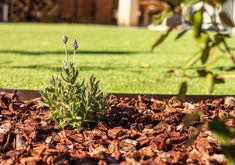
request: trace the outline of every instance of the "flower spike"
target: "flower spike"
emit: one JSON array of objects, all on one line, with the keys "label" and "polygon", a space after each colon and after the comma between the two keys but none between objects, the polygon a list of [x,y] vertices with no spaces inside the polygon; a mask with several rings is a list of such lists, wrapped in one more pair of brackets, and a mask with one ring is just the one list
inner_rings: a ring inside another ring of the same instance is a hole
[{"label": "flower spike", "polygon": [[65,34],[63,37],[63,41],[65,49],[66,57],[67,62],[68,62],[68,58],[67,47],[68,38]]},{"label": "flower spike", "polygon": [[74,53],[73,57],[73,61],[74,63],[75,54],[76,56],[76,51],[78,47],[78,44],[76,39],[74,39],[72,47],[73,47]]}]

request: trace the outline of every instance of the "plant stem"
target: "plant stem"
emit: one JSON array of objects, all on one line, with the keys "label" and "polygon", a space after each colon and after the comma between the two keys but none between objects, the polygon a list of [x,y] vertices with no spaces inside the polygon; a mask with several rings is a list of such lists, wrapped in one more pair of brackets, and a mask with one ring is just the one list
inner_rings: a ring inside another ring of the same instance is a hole
[{"label": "plant stem", "polygon": [[66,60],[68,63],[68,55],[67,50],[67,46],[68,45],[64,44],[66,56]]},{"label": "plant stem", "polygon": [[223,42],[221,43],[223,43],[227,53],[227,57],[232,60],[232,61],[235,65],[235,61],[233,53],[232,54],[231,50],[228,45],[226,41],[223,39]]},{"label": "plant stem", "polygon": [[218,75],[217,78],[228,79],[229,78],[233,78],[234,80],[235,76],[234,74],[220,74],[222,75]]},{"label": "plant stem", "polygon": [[76,54],[76,50],[74,50],[73,58],[73,62],[74,64],[74,59]]}]

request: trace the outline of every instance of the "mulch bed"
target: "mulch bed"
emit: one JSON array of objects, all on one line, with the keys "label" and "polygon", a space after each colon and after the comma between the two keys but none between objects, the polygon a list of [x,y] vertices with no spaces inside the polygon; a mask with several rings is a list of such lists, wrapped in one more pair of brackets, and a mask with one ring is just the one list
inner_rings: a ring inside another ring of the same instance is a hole
[{"label": "mulch bed", "polygon": [[[148,165],[157,164],[161,165],[170,164],[228,164],[225,156],[221,153],[221,149],[217,141],[212,138],[212,134],[207,127],[207,121],[216,116],[222,117],[226,115],[226,125],[233,128],[235,123],[234,116],[235,118],[234,98],[229,97],[224,99],[208,100],[193,104],[186,102],[182,103],[175,98],[164,100],[163,101],[139,97],[138,99],[130,98],[119,98],[112,96],[109,101],[110,107],[106,115],[106,118],[99,122],[98,125],[91,129],[82,129],[75,131],[69,128],[63,130],[59,130],[55,123],[49,119],[49,110],[40,103],[39,98],[25,102],[20,101],[17,95],[2,93],[0,97],[0,160],[1,164],[67,164],[77,164],[81,165],[100,164],[98,165],[113,164],[132,165],[139,164]],[[188,128],[184,128],[183,121],[186,115],[191,114],[198,111],[203,112],[200,119],[191,124]],[[202,124],[201,132],[192,145],[187,146],[189,140],[193,132],[196,131],[199,124]],[[235,144],[235,137],[232,142]]]}]

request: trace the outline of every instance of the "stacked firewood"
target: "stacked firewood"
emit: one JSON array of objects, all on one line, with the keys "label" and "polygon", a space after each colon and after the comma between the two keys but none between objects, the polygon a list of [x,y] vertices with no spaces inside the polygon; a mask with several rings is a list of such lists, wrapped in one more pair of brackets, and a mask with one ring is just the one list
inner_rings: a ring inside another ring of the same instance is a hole
[{"label": "stacked firewood", "polygon": [[94,23],[99,23],[110,24],[115,22],[114,19],[114,10],[117,9],[118,4],[118,0],[61,0],[59,1],[60,11],[60,20],[63,20],[71,22],[75,22]]},{"label": "stacked firewood", "polygon": [[31,7],[31,14],[32,20],[36,21],[51,22],[55,20],[58,15],[58,11],[59,7],[57,1],[59,0],[30,0],[32,1]]},{"label": "stacked firewood", "polygon": [[[117,9],[118,0],[0,0],[0,3],[4,2],[4,4],[8,4],[9,8],[8,19],[10,21],[18,22],[23,21],[48,22],[63,21],[73,22],[102,23],[109,24],[115,22],[114,17],[114,10]],[[1,8],[0,10],[0,17],[2,15]]]},{"label": "stacked firewood", "polygon": [[56,18],[58,14],[58,0],[7,0],[7,2],[9,6],[9,20],[12,21],[39,21],[48,22],[55,21]]},{"label": "stacked firewood", "polygon": [[8,0],[7,2],[9,6],[9,20],[14,21],[26,21],[29,13],[27,12],[29,12],[30,4],[30,0]]}]

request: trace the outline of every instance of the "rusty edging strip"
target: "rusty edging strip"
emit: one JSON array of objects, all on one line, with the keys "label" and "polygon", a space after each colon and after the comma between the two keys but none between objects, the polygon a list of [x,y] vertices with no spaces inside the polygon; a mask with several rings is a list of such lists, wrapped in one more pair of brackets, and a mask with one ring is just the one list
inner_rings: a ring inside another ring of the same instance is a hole
[{"label": "rusty edging strip", "polygon": [[[12,89],[1,89],[0,87],[0,93],[4,93],[2,92],[9,93],[14,93],[16,90],[21,100],[28,100],[36,98],[41,97],[40,91],[38,90],[30,90]],[[123,97],[138,98],[139,95],[148,98],[152,98],[161,100],[166,99],[172,98],[172,97],[177,95],[167,94],[136,94],[118,93],[111,93],[109,94],[114,95],[119,98]],[[190,102],[198,102],[202,100],[208,99],[212,99],[223,98],[227,96],[233,96],[234,98],[234,95],[186,95],[185,100],[185,101]]]},{"label": "rusty edging strip", "polygon": [[18,89],[20,90],[16,89],[1,89],[0,87],[0,93],[14,93],[16,92],[19,96],[20,100],[24,100],[23,101],[32,99],[36,98],[41,97],[40,91],[38,90],[22,90]]}]

